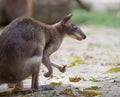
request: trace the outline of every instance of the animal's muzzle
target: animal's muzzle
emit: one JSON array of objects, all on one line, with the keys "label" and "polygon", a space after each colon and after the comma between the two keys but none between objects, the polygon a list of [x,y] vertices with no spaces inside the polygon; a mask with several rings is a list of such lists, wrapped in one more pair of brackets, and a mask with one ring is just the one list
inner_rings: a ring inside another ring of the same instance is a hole
[{"label": "animal's muzzle", "polygon": [[81,36],[84,38],[82,39],[86,39],[86,35]]}]

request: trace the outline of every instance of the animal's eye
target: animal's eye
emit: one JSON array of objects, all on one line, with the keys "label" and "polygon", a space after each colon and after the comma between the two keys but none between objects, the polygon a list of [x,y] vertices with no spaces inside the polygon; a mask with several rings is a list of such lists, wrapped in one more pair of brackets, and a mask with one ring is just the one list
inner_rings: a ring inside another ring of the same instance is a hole
[{"label": "animal's eye", "polygon": [[72,26],[74,26],[76,25],[71,23]]},{"label": "animal's eye", "polygon": [[74,28],[72,29],[77,30],[77,27],[75,26],[72,27]]}]

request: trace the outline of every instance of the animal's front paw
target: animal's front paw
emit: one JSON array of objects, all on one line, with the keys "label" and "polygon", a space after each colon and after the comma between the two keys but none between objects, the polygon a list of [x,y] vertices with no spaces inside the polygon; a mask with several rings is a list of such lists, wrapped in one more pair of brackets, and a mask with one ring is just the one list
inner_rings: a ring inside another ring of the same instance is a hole
[{"label": "animal's front paw", "polygon": [[47,72],[45,73],[44,74],[45,77],[50,77],[52,73],[48,72]]},{"label": "animal's front paw", "polygon": [[67,68],[66,64],[65,66],[59,68],[60,72],[64,73],[66,70],[66,66]]}]

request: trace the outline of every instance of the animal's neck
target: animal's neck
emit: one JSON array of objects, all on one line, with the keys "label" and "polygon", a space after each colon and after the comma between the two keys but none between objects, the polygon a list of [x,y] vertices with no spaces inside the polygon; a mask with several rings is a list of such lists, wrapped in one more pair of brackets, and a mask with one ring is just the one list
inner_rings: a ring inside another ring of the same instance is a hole
[{"label": "animal's neck", "polygon": [[62,41],[64,37],[64,33],[63,32],[65,31],[62,31],[62,28],[60,24],[58,24],[60,23],[48,26],[47,27],[45,30],[46,32],[45,33],[46,37],[46,41],[47,43],[52,40],[56,40],[57,43],[58,41],[61,42],[62,42]]},{"label": "animal's neck", "polygon": [[57,23],[51,26],[55,29],[57,29],[55,30],[63,36],[61,37],[64,37],[64,33],[62,25],[59,23]]}]

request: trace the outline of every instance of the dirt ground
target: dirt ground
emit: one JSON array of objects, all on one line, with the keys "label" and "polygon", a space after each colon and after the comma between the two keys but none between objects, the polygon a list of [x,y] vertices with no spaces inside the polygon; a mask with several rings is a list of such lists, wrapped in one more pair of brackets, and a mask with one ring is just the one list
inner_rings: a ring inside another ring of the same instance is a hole
[{"label": "dirt ground", "polygon": [[[54,86],[54,90],[46,91],[38,92],[34,94],[35,93],[25,96],[14,96],[12,95],[8,97],[120,97],[120,72],[112,73],[106,73],[107,70],[114,67],[119,67],[120,65],[120,29],[112,28],[97,27],[89,26],[82,26],[83,31],[87,34],[87,39],[82,41],[78,41],[70,38],[65,38],[59,50],[51,56],[51,60],[59,64],[64,64],[69,65],[71,62],[71,60],[76,60],[70,56],[75,56],[79,57],[85,61],[85,64],[81,63],[75,65],[77,66],[67,67],[66,73],[61,73],[56,69],[54,67],[54,70],[53,77],[49,78],[45,78],[43,75],[44,72],[46,72],[46,68],[42,65],[40,70],[41,70],[39,78],[40,85],[48,85],[52,82],[57,82],[62,84],[60,85]],[[98,89],[94,90],[90,90],[89,89],[90,93],[85,93],[87,94],[79,92],[79,90],[81,91],[92,86],[99,87]],[[30,88],[31,78],[24,80],[24,84],[25,88]],[[70,82],[68,77],[72,77],[81,78],[81,80],[77,82]],[[0,91],[7,91],[7,86],[5,85],[1,85],[0,87]],[[46,93],[54,96],[44,96],[45,92]],[[102,96],[99,95],[95,96],[91,94],[96,94],[95,93],[102,94]],[[74,59],[70,59],[70,57],[72,58]],[[42,94],[43,92],[43,96],[41,96]],[[0,96],[0,97],[4,97],[2,96]],[[66,90],[67,92],[64,91]],[[92,92],[96,91],[93,93]]]}]

